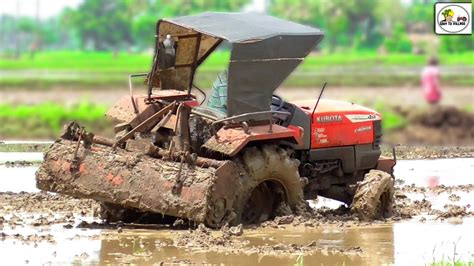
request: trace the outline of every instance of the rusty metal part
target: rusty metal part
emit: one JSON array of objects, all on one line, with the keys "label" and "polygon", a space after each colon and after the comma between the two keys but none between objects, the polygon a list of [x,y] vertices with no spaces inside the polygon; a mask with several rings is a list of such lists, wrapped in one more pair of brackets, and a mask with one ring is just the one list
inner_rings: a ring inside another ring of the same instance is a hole
[{"label": "rusty metal part", "polygon": [[179,163],[172,161],[157,159],[120,149],[115,150],[106,146],[92,146],[90,150],[80,146],[78,152],[80,163],[76,170],[71,169],[72,160],[71,155],[76,147],[76,142],[62,139],[58,139],[45,154],[45,160],[36,174],[37,187],[43,190],[66,194],[82,198],[89,198],[108,203],[118,204],[126,208],[133,208],[187,219],[200,223],[205,223],[209,226],[221,226],[227,214],[231,212],[232,204],[236,191],[228,188],[236,187],[239,179],[238,171],[233,170],[232,162],[223,162],[222,168],[226,171],[213,168],[191,168],[186,164],[182,164],[181,175],[186,176],[179,190],[173,193],[172,189],[175,183],[175,177],[179,169]]},{"label": "rusty metal part", "polygon": [[189,83],[188,94],[191,94],[192,85],[194,80],[195,70],[198,65],[198,58],[200,50],[201,38],[202,34],[198,32],[197,37],[197,38],[195,46],[193,62],[192,62],[191,66],[194,71],[191,72],[191,76],[189,80]]},{"label": "rusty metal part", "polygon": [[130,123],[126,122],[122,122],[124,123],[120,123],[114,126],[114,133],[117,133],[122,131],[131,129],[131,127]]},{"label": "rusty metal part", "polygon": [[128,77],[129,87],[130,97],[134,111],[135,114],[138,114],[139,112],[137,105],[135,101],[135,99],[133,95],[133,87],[132,78],[135,77],[139,77],[146,76],[149,74],[147,73],[140,73],[136,74],[130,74]]},{"label": "rusty metal part", "polygon": [[297,142],[298,140],[295,136],[294,131],[288,128],[274,124],[272,128],[272,133],[268,132],[268,125],[250,126],[247,134],[245,128],[238,127],[236,128],[222,128],[217,132],[215,136],[211,137],[202,147],[225,154],[229,156],[234,156],[250,142],[253,141],[277,139],[288,139]]},{"label": "rusty metal part", "polygon": [[186,178],[187,177],[182,175],[183,165],[184,164],[186,155],[183,154],[180,159],[179,169],[176,175],[175,179],[175,183],[172,188],[172,193],[174,194],[178,194],[181,190],[183,185],[183,181],[184,182]]},{"label": "rusty metal part", "polygon": [[188,152],[190,148],[190,134],[189,123],[188,123],[191,110],[189,107],[184,104],[179,104],[177,111],[177,122],[175,126],[175,136],[173,139],[173,141],[177,150],[182,151]]},{"label": "rusty metal part", "polygon": [[[142,145],[141,148],[132,148],[129,144],[128,149],[134,151],[141,151],[142,154],[148,155],[154,158],[167,159],[174,161],[181,161],[181,154],[177,152],[170,153],[166,150],[160,149],[152,144],[150,140],[144,139],[140,140],[133,140],[136,141],[143,142],[147,142],[147,147],[145,150]],[[193,164],[203,168],[207,168],[211,167],[214,168],[218,168],[224,165],[225,161],[216,160],[214,159],[196,156],[192,161]],[[106,146],[111,147],[115,144],[115,140],[99,136],[93,136],[93,143]]]},{"label": "rusty metal part", "polygon": [[263,111],[259,112],[247,113],[226,118],[218,120],[213,122],[211,126],[214,130],[219,124],[226,123],[238,123],[245,122],[253,120],[254,121],[270,120],[269,125],[273,124],[273,115],[276,114],[288,116],[290,115],[290,113],[281,111]]},{"label": "rusty metal part", "polygon": [[167,106],[157,112],[131,130],[116,142],[116,146],[122,143],[133,136],[136,132],[142,132],[144,129],[152,124],[157,123],[159,118],[174,108],[176,103],[174,102]]},{"label": "rusty metal part", "polygon": [[73,158],[70,166],[70,170],[73,171],[77,170],[79,166],[79,163],[80,159],[77,154],[78,154],[79,146],[80,146],[82,137],[85,131],[83,127],[82,127],[78,134],[77,141],[74,149]]},{"label": "rusty metal part", "polygon": [[[160,90],[154,92],[151,96],[150,100],[148,100],[147,95],[134,95],[134,102],[135,102],[139,112],[137,113],[141,114],[145,112],[147,108],[154,109],[152,102],[153,103],[159,103],[159,107],[166,105],[174,101],[178,101],[179,102],[195,98],[195,95],[188,95],[186,91],[168,90]],[[147,117],[141,120],[137,119],[136,120],[137,115],[134,111],[134,108],[131,103],[129,96],[124,96],[118,101],[106,112],[106,116],[117,120],[121,122],[125,122],[129,123],[135,119],[137,123],[131,126],[133,127],[144,121]],[[158,110],[154,110],[150,115],[151,115]]]},{"label": "rusty metal part", "polygon": [[389,174],[393,177],[394,169],[395,163],[396,165],[396,160],[385,156],[380,156],[380,157],[375,168],[376,169],[383,171]]},{"label": "rusty metal part", "polygon": [[114,145],[115,141],[114,139],[104,138],[106,137],[96,136],[96,134],[93,138],[93,143],[99,144],[112,147]]},{"label": "rusty metal part", "polygon": [[159,121],[157,125],[153,127],[152,132],[156,132],[162,127],[166,124],[167,124],[170,119],[173,115],[173,110],[170,110],[165,116],[162,120]]}]

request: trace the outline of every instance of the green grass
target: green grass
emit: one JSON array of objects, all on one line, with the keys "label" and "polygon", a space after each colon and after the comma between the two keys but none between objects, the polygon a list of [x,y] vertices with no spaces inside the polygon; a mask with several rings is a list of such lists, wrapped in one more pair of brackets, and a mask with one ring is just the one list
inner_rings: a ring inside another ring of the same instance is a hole
[{"label": "green grass", "polygon": [[96,132],[102,132],[111,126],[110,122],[105,118],[104,114],[106,110],[106,106],[84,102],[68,107],[58,104],[48,102],[35,105],[20,105],[14,106],[6,104],[1,104],[0,107],[0,138],[53,138],[57,137],[62,129],[63,125],[70,121],[77,121],[85,126],[90,130]]},{"label": "green grass", "polygon": [[[0,58],[0,71],[6,71],[0,79],[0,86],[4,88],[18,88],[45,89],[53,87],[80,87],[85,88],[127,86],[127,75],[131,73],[144,72],[148,71],[151,63],[151,54],[121,53],[114,54],[109,52],[84,52],[61,51],[38,53],[33,59],[24,54],[19,60]],[[318,86],[326,81],[333,86],[380,86],[419,85],[418,73],[407,75],[387,70],[381,73],[364,74],[364,69],[384,67],[395,67],[399,68],[425,65],[426,55],[399,54],[379,55],[373,52],[364,53],[332,54],[311,54],[295,72],[285,81],[284,86],[295,87],[311,87]],[[203,87],[210,87],[217,73],[226,68],[230,55],[228,51],[215,51],[203,64],[198,70],[196,77],[196,83]],[[441,54],[441,62],[446,65],[474,66],[473,60],[474,52],[460,54]],[[443,84],[457,86],[469,86],[474,84],[474,76],[467,74],[455,75],[443,76]],[[28,71],[50,71],[56,74],[51,77],[40,72],[35,72],[28,73]],[[362,72],[357,75],[352,72],[353,67]],[[15,75],[15,71],[27,71],[22,73]],[[13,71],[10,75],[7,71]]]},{"label": "green grass", "polygon": [[[43,52],[37,53],[33,59],[27,53],[19,59],[14,59],[0,58],[0,70],[54,70],[92,72],[120,72],[127,73],[147,71],[150,67],[151,63],[152,55],[144,53],[132,53],[120,52],[115,55],[109,52],[56,51],[58,52]],[[312,54],[307,57],[302,66],[302,69],[309,70],[334,66],[358,66],[362,67],[373,66],[416,66],[425,65],[427,60],[427,55],[401,54],[394,54],[380,55],[375,52],[355,52],[353,53],[325,54]],[[216,51],[205,61],[201,67],[202,71],[217,71],[225,68],[228,62],[230,55],[228,51]],[[474,65],[474,52],[466,52],[468,53],[448,54],[440,54],[440,60],[443,65]]]},{"label": "green grass", "polygon": [[[17,60],[0,58],[0,87],[14,89],[18,88],[39,89],[47,89],[53,87],[69,87],[89,89],[100,87],[126,87],[128,83],[128,74],[133,73],[146,72],[150,69],[152,55],[121,52],[114,56],[111,52],[82,52],[60,51],[39,53],[32,59],[25,55]],[[305,60],[289,77],[283,85],[289,87],[314,87],[326,82],[333,86],[419,86],[419,74],[417,70],[412,70],[407,73],[402,73],[406,68],[420,67],[425,65],[427,55],[398,54],[380,55],[373,52],[342,54],[311,54]],[[452,72],[443,74],[443,84],[454,86],[474,86],[474,76],[465,70],[474,66],[474,52],[460,54],[441,54],[441,62],[445,65],[462,66],[465,72],[460,73]],[[201,66],[198,70],[195,83],[204,88],[210,87],[217,74],[227,67],[230,56],[229,51],[215,51]],[[136,79],[137,85],[140,80]],[[43,71],[51,72],[45,74]]]}]

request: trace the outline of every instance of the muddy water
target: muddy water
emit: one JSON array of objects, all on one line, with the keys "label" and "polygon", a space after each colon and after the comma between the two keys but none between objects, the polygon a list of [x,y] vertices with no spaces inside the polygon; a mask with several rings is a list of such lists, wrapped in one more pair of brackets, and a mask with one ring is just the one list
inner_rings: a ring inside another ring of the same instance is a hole
[{"label": "muddy water", "polygon": [[[178,248],[172,243],[177,235],[186,235],[188,230],[150,229],[124,229],[120,233],[114,229],[80,229],[75,227],[82,221],[98,221],[91,217],[75,213],[74,226],[70,229],[63,228],[64,223],[33,227],[29,222],[15,226],[5,223],[0,226],[0,253],[3,261],[10,264],[25,263],[70,263],[79,262],[102,263],[125,263],[150,264],[162,262],[182,262],[239,264],[290,265],[302,260],[305,265],[333,265],[337,264],[356,265],[369,265],[392,264],[401,265],[430,263],[434,261],[452,260],[453,256],[464,261],[473,261],[474,218],[465,217],[453,224],[448,220],[442,221],[426,215],[417,216],[410,220],[387,223],[377,223],[366,226],[331,226],[314,228],[301,226],[284,226],[275,229],[270,227],[251,229],[245,229],[243,235],[237,238],[246,244],[242,247],[222,250],[187,248]],[[472,183],[474,168],[474,158],[452,159],[398,161],[396,168],[397,177],[403,185],[415,184],[420,187],[433,187],[441,184],[452,186]],[[36,192],[34,181],[35,166],[13,168],[0,165],[0,192],[11,191],[17,193],[21,191]],[[450,199],[451,193],[407,193],[410,198],[431,200],[434,209],[442,209],[445,204],[474,205],[473,193],[459,191],[453,192],[461,198],[454,202]],[[280,252],[277,245],[306,245],[311,244],[319,247],[310,254],[306,253],[299,258],[299,252]],[[36,160],[42,154],[0,154],[0,160]],[[24,221],[36,218],[40,213],[19,213],[12,210],[5,212],[0,210],[0,216],[10,219],[13,214],[25,217]],[[339,203],[325,199],[320,199],[314,202],[315,206],[339,207]],[[35,235],[47,237],[43,241],[25,240],[18,236],[30,237]],[[262,252],[259,247],[277,246],[270,251]],[[8,236],[2,240],[2,233]],[[420,222],[422,216],[426,221]]]}]

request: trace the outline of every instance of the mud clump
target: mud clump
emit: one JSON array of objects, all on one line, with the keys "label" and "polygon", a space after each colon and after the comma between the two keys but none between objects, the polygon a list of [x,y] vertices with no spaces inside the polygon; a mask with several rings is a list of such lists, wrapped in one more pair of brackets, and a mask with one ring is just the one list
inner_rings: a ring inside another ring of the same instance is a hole
[{"label": "mud clump", "polygon": [[443,219],[455,217],[462,217],[471,215],[474,213],[467,211],[467,210],[466,206],[461,206],[448,204],[444,206],[445,211],[437,211],[434,213],[437,217],[437,219]]},{"label": "mud clump", "polygon": [[53,235],[49,234],[40,235],[38,234],[24,235],[16,233],[17,234],[12,234],[10,235],[3,232],[0,232],[0,240],[4,241],[5,240],[13,240],[29,245],[33,245],[37,246],[39,242],[47,242],[51,244],[56,244],[56,242],[54,239]]},{"label": "mud clump", "polygon": [[474,114],[461,110],[453,106],[436,106],[425,112],[416,113],[401,107],[394,108],[395,111],[408,119],[406,128],[399,130],[398,133],[390,134],[389,141],[408,144],[413,143],[433,145],[472,145],[474,138]]},{"label": "mud clump", "polygon": [[33,193],[28,193],[24,192],[18,193],[5,192],[0,194],[0,226],[8,226],[12,228],[19,226],[47,227],[56,224],[74,224],[77,216],[85,216],[94,217],[94,208],[97,208],[97,203],[91,200],[77,199],[67,196],[50,194],[45,192]]},{"label": "mud clump", "polygon": [[368,221],[382,218],[392,216],[392,210],[394,190],[393,184],[394,182],[392,176],[385,172],[376,170],[372,170],[367,174],[366,174],[363,181],[357,183],[356,190],[351,207],[352,211],[357,214],[360,219]]},{"label": "mud clump", "polygon": [[452,194],[447,198],[451,201],[456,202],[460,200],[461,199],[460,196],[459,196],[455,194]]},{"label": "mud clump", "polygon": [[3,163],[0,163],[0,165],[3,164],[8,168],[13,168],[26,167],[34,165],[34,163],[30,161],[21,160],[19,161],[7,161]]},{"label": "mud clump", "polygon": [[466,129],[468,134],[472,134],[468,137],[473,137],[471,128],[474,123],[474,116],[466,112],[464,112],[452,106],[437,106],[428,112],[424,114],[416,116],[413,120],[418,122],[423,125],[427,127],[434,128],[453,128]]},{"label": "mud clump", "polygon": [[[450,186],[440,185],[433,187],[422,187],[416,186],[414,184],[410,185],[406,185],[402,187],[397,188],[397,192],[398,191],[402,193],[409,193],[424,194],[430,192],[438,195],[442,193],[452,193],[455,191],[459,191],[468,193],[474,191],[474,184],[458,185]],[[454,195],[452,195],[449,199],[453,201],[457,201],[455,200],[460,196]]]}]

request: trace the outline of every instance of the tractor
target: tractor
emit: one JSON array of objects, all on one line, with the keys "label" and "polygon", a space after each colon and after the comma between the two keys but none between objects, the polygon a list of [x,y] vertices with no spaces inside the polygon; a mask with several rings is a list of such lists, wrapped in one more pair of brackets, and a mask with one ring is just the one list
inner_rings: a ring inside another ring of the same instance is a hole
[{"label": "tractor", "polygon": [[[159,20],[156,26],[156,41],[150,72],[129,75],[130,95],[125,95],[105,113],[115,122],[115,137],[97,136],[74,122],[66,126],[64,132],[51,146],[45,154],[44,161],[36,174],[37,185],[40,189],[99,201],[101,205],[100,216],[109,222],[142,222],[145,218],[157,223],[166,218],[186,220],[216,228],[229,224],[256,224],[284,214],[303,212],[308,209],[308,201],[320,196],[337,200],[343,203],[362,219],[376,219],[390,216],[393,202],[393,168],[397,160],[381,156],[382,118],[376,111],[353,103],[321,99],[321,95],[297,102],[289,102],[273,93],[324,37],[322,30],[266,15],[247,13],[206,13]],[[230,49],[230,58],[227,68],[219,74],[208,95],[196,85],[195,74],[200,65],[220,46]],[[132,78],[144,78],[144,93],[135,93]]]}]

